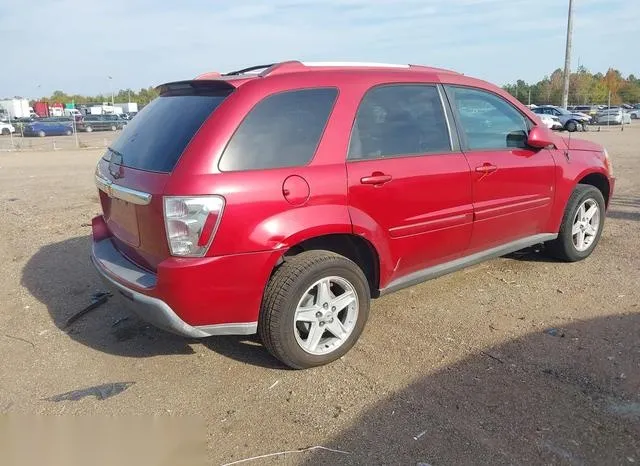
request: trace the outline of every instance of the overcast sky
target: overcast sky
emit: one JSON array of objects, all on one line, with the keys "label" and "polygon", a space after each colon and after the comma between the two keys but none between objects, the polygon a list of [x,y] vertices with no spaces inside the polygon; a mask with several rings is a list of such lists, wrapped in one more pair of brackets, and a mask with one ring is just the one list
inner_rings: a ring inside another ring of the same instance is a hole
[{"label": "overcast sky", "polygon": [[[207,70],[227,71],[239,67],[290,59],[372,61],[424,64],[445,67],[501,84],[520,78],[535,82],[563,64],[568,0],[262,0],[183,0],[179,1],[153,0],[42,0],[16,1],[0,0],[0,39],[3,43],[0,70],[0,96],[22,95],[28,97],[47,95],[57,89],[70,93],[88,93],[109,92],[111,75],[114,88],[140,88],[172,80],[189,78]],[[640,74],[640,0],[574,0],[575,8],[573,69],[580,63],[592,70],[605,72],[608,67],[615,67],[626,73]]]}]

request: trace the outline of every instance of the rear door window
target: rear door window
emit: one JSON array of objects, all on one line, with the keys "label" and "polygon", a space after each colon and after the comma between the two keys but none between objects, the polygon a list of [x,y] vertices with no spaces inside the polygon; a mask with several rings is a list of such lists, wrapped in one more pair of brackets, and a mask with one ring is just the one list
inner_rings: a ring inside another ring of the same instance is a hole
[{"label": "rear door window", "polygon": [[352,160],[429,154],[450,152],[452,148],[445,114],[439,92],[435,85],[399,85],[393,84],[376,87],[368,91],[360,104],[351,136],[348,158]]},{"label": "rear door window", "polygon": [[266,97],[249,112],[232,137],[222,155],[219,165],[220,171],[235,171],[303,166],[309,163],[314,156],[338,93],[336,88],[313,88],[282,92]]},{"label": "rear door window", "polygon": [[158,97],[140,111],[135,118],[125,126],[121,135],[110,147],[105,158],[110,159],[112,154],[117,154],[123,166],[149,171],[171,173],[182,153],[195,134],[207,118],[220,104],[229,95],[230,91],[219,91],[209,93],[168,95]]}]

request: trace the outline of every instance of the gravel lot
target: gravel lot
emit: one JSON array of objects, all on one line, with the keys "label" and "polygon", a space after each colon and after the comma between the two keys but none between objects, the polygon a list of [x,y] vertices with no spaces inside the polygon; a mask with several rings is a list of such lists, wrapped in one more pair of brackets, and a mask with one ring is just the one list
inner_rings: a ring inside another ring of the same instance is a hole
[{"label": "gravel lot", "polygon": [[[0,410],[5,413],[70,415],[162,415],[162,419],[191,419],[203,425],[194,436],[201,435],[209,464],[221,464],[259,455],[320,445],[341,452],[318,449],[259,459],[249,464],[572,464],[640,464],[640,219],[640,123],[621,130],[617,128],[574,135],[604,143],[611,154],[618,181],[601,242],[590,259],[576,264],[554,263],[532,252],[494,260],[377,300],[361,341],[345,358],[329,366],[305,371],[286,371],[253,339],[225,337],[193,342],[159,331],[132,317],[114,299],[65,328],[66,319],[89,303],[92,294],[104,289],[88,261],[90,219],[100,210],[92,177],[101,150],[76,150],[0,152],[0,294],[3,306],[0,315]],[[76,401],[47,401],[52,395],[111,382],[136,382],[119,394],[102,401],[90,396]],[[102,437],[116,453],[124,443],[120,437]],[[98,145],[109,133],[93,133]]]}]

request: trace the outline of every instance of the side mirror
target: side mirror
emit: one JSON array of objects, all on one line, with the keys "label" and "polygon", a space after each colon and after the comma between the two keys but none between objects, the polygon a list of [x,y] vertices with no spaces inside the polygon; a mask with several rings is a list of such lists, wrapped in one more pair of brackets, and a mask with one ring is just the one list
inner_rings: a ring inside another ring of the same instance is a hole
[{"label": "side mirror", "polygon": [[550,146],[556,147],[553,141],[553,136],[549,129],[545,127],[539,126],[534,126],[529,132],[527,140],[527,144],[531,147],[540,149],[549,147]]}]

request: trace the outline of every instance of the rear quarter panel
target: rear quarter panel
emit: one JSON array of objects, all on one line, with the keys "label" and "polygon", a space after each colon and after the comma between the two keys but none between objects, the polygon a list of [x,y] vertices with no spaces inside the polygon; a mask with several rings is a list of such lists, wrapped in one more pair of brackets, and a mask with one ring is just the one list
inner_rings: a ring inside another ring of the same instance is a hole
[{"label": "rear quarter panel", "polygon": [[[218,167],[218,162],[234,132],[251,109],[266,96],[289,90],[316,87],[337,87],[334,80],[300,81],[286,75],[271,80],[268,87],[263,81],[245,83],[224,101],[200,129],[180,159],[165,190],[165,195],[219,194],[225,197],[225,210],[215,238],[208,255],[225,255],[288,248],[303,240],[324,234],[352,232],[347,208],[346,169],[335,139],[340,133],[341,94],[340,90],[330,118],[314,158],[308,165],[300,167],[221,172]],[[309,187],[309,196],[302,205],[292,205],[284,198],[283,182],[293,174],[304,179]]]}]

